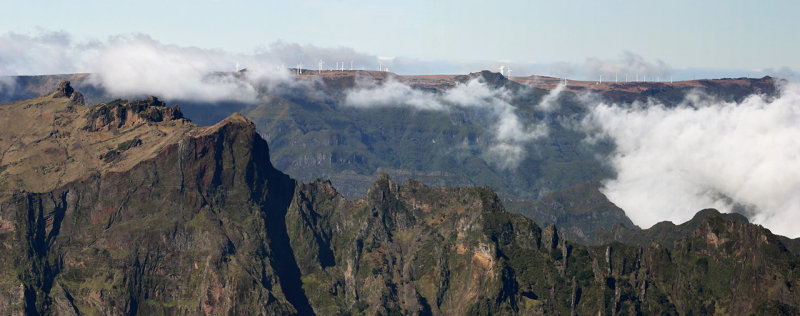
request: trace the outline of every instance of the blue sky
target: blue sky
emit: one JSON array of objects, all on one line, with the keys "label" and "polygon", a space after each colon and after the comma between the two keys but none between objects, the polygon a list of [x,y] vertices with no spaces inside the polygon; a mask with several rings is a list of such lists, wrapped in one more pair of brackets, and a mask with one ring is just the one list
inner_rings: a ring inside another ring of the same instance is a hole
[{"label": "blue sky", "polygon": [[[2,1],[4,10],[0,11],[0,33],[34,34],[51,31],[65,31],[76,41],[106,40],[111,35],[143,33],[162,43],[247,53],[263,49],[278,41],[332,48],[347,47],[359,52],[378,56],[401,57],[428,62],[422,70],[437,71],[436,63],[467,63],[474,67],[492,62],[548,65],[561,62],[573,64],[577,69],[590,58],[605,60],[619,59],[624,52],[632,52],[651,62],[662,61],[674,69],[673,73],[700,76],[704,73],[755,73],[787,67],[800,70],[800,41],[796,41],[800,26],[800,2],[795,1],[478,1],[176,1]],[[547,72],[548,66],[522,68],[532,72]],[[458,68],[441,66],[441,71]],[[407,71],[414,71],[420,68],[408,67]]]}]

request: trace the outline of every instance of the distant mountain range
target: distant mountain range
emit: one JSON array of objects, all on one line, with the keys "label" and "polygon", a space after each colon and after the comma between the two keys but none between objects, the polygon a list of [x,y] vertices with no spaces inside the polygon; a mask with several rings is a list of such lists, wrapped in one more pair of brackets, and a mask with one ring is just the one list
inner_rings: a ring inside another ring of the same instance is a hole
[{"label": "distant mountain range", "polygon": [[[800,312],[800,258],[788,251],[783,239],[739,216],[704,210],[685,225],[662,224],[640,231],[590,183],[549,193],[533,203],[514,197],[528,216],[553,223],[544,229],[529,218],[505,211],[501,198],[489,187],[432,188],[414,179],[398,183],[381,173],[360,199],[345,199],[329,180],[306,182],[292,179],[269,163],[276,159],[253,121],[236,113],[210,126],[198,126],[185,119],[180,107],[170,107],[156,98],[83,105],[86,97],[63,81],[49,94],[0,106],[0,185],[0,310],[7,314],[384,314],[747,314],[792,315]],[[587,246],[566,240],[562,223],[572,223],[574,239],[601,236],[603,245]]]}]

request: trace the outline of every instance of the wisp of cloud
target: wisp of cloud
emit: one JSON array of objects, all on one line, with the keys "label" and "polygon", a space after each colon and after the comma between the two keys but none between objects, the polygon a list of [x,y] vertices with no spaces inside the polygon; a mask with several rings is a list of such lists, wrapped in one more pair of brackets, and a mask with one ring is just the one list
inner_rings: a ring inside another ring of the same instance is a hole
[{"label": "wisp of cloud", "polygon": [[442,111],[447,109],[445,105],[440,102],[434,94],[414,89],[409,86],[391,78],[382,84],[378,85],[371,83],[367,83],[359,82],[359,87],[348,91],[344,104],[359,108],[381,107],[406,106],[421,110],[427,110]]},{"label": "wisp of cloud", "polygon": [[739,103],[710,101],[706,98],[690,96],[679,106],[671,108],[658,104],[637,104],[626,106],[611,104],[600,104],[592,108],[584,124],[615,142],[616,148],[609,161],[617,173],[617,178],[604,183],[604,192],[610,200],[625,210],[636,224],[648,227],[663,219],[683,223],[701,209],[711,207],[730,213],[736,206],[755,223],[762,224],[776,233],[794,237],[800,236],[800,228],[796,225],[800,220],[800,84],[790,83],[782,86],[780,95],[775,98],[753,95]]},{"label": "wisp of cloud", "polygon": [[403,83],[390,79],[381,84],[363,83],[347,92],[344,104],[350,106],[361,108],[380,107],[410,107],[418,110],[439,111],[447,111],[454,108],[485,110],[489,115],[493,123],[490,129],[493,141],[482,150],[481,158],[501,169],[512,169],[517,167],[526,156],[525,145],[532,141],[546,136],[548,132],[546,125],[533,123],[525,124],[516,113],[516,109],[510,102],[512,96],[510,91],[505,88],[490,88],[482,77],[477,77],[465,83],[461,83],[439,94],[414,89]]}]

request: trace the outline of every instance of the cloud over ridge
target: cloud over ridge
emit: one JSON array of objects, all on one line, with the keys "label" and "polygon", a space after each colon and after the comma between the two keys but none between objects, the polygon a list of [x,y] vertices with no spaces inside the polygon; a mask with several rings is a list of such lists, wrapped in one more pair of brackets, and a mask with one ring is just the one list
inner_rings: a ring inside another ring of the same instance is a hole
[{"label": "cloud over ridge", "polygon": [[[316,69],[318,60],[328,58],[365,65],[377,64],[378,57],[356,52],[348,47],[328,48],[290,43],[278,42],[249,54],[235,53],[223,50],[181,46],[162,43],[144,34],[131,34],[112,36],[104,40],[77,41],[67,32],[43,32],[35,35],[12,33],[0,34],[0,77],[28,75],[79,73],[93,73],[92,83],[117,96],[127,96],[147,94],[159,95],[163,98],[210,102],[225,101],[254,102],[258,96],[257,89],[273,87],[278,83],[287,83],[293,81],[288,68],[301,64],[306,68]],[[246,73],[233,77],[237,64],[248,69]],[[8,80],[3,80],[0,89],[7,91],[14,88]],[[331,69],[336,62],[332,61],[324,66]]]},{"label": "cloud over ridge", "polygon": [[800,236],[796,223],[800,222],[800,84],[788,83],[781,87],[781,94],[775,98],[753,95],[738,103],[716,101],[696,93],[688,95],[682,104],[671,108],[657,103],[625,105],[601,103],[591,108],[591,114],[582,122],[600,136],[610,138],[616,145],[616,149],[609,159],[618,176],[604,183],[604,193],[627,213],[635,223],[648,227],[662,220],[681,222],[688,220],[700,209],[710,207],[730,212],[736,208],[756,223],[761,224],[780,234],[795,237]]}]

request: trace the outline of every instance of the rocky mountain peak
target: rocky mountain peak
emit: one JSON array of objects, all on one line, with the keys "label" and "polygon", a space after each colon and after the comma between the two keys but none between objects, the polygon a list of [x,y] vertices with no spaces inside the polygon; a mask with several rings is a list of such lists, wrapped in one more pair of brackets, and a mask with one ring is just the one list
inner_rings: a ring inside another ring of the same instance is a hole
[{"label": "rocky mountain peak", "polygon": [[56,98],[70,98],[75,90],[71,87],[70,81],[66,80],[62,80],[58,85],[54,91],[53,93],[53,97]]},{"label": "rocky mountain peak", "polygon": [[240,124],[249,125],[253,125],[254,127],[254,123],[248,118],[240,113],[236,112],[235,112],[225,119],[225,120],[222,121],[228,123]]},{"label": "rocky mountain peak", "polygon": [[389,175],[385,173],[380,173],[377,178],[374,184],[368,191],[367,196],[377,200],[383,201],[391,197],[396,199],[399,192],[399,185],[393,181]]},{"label": "rocky mountain peak", "polygon": [[52,98],[70,98],[67,104],[67,108],[71,111],[75,105],[85,105],[85,100],[84,96],[81,92],[75,91],[71,84],[70,80],[61,80],[52,93]]},{"label": "rocky mountain peak", "polygon": [[515,82],[511,81],[506,77],[500,73],[492,72],[488,70],[484,70],[479,72],[470,73],[467,75],[459,75],[454,77],[453,80],[460,83],[465,83],[476,78],[479,78],[485,82],[490,88],[497,89],[503,87],[511,87],[508,85],[517,85]]},{"label": "rocky mountain peak", "polygon": [[694,217],[688,222],[686,224],[693,227],[697,226],[701,223],[711,218],[719,217],[726,221],[741,224],[745,224],[749,223],[748,219],[744,216],[740,214],[736,213],[722,213],[715,209],[703,209],[694,215]]}]

